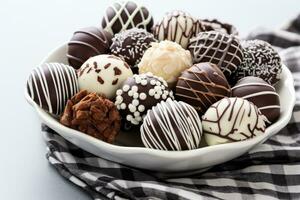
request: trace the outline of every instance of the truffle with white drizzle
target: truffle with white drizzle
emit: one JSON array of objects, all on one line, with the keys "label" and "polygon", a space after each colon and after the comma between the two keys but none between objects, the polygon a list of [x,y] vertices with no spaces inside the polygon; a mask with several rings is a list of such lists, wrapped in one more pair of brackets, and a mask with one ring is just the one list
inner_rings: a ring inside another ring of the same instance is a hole
[{"label": "truffle with white drizzle", "polygon": [[265,132],[267,119],[258,109],[255,105],[247,100],[240,98],[234,97],[236,98],[224,98],[211,106],[202,117],[203,132],[206,141],[208,145],[213,145],[240,141],[250,139],[254,137],[262,134]]},{"label": "truffle with white drizzle", "polygon": [[148,74],[133,75],[133,77],[130,77],[124,82],[122,87],[116,91],[115,105],[116,105],[123,119],[133,125],[138,125],[142,122],[143,118],[146,113],[148,109],[150,109],[158,103],[163,100],[165,100],[169,97],[173,98],[173,94],[172,91],[169,91],[167,83],[160,77],[155,76],[150,73],[146,73]]},{"label": "truffle with white drizzle", "polygon": [[258,77],[248,76],[250,77],[245,77],[239,80],[236,85],[232,88],[232,96],[235,97],[240,97],[246,99],[256,105],[261,112],[261,113],[265,115],[270,122],[273,122],[277,120],[280,115],[280,101],[279,96],[274,87]]},{"label": "truffle with white drizzle", "polygon": [[153,25],[153,19],[147,8],[132,1],[125,1],[121,2],[116,2],[107,8],[104,16],[102,20],[102,28],[109,32],[113,35],[117,33],[121,32],[125,30],[130,29],[135,27],[145,29],[149,32],[150,32]]},{"label": "truffle with white drizzle", "polygon": [[159,103],[150,110],[148,112],[146,116],[140,129],[142,141],[145,146],[149,148],[174,151],[189,150],[198,148],[200,144],[202,133],[202,126],[201,121],[197,112],[192,106],[183,102],[179,101],[180,102],[169,99],[167,101],[163,101]]},{"label": "truffle with white drizzle", "polygon": [[27,81],[27,90],[28,94],[35,103],[52,114],[57,115],[61,114],[65,107],[67,100],[69,99],[78,92],[78,87],[77,76],[75,70],[70,66],[60,63],[45,63],[32,71]]}]

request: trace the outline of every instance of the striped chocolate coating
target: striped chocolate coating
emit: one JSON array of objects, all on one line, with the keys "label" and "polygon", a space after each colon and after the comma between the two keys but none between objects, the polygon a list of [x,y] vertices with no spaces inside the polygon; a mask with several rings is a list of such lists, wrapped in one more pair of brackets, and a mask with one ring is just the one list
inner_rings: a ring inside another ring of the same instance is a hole
[{"label": "striped chocolate coating", "polygon": [[61,114],[65,107],[67,100],[69,99],[78,92],[78,87],[77,76],[75,70],[71,67],[67,65],[59,63],[45,63],[32,71],[27,81],[27,91],[32,100],[38,105],[52,114],[57,115]]},{"label": "striped chocolate coating", "polygon": [[279,96],[274,87],[262,79],[258,77],[248,76],[250,77],[245,77],[239,80],[236,85],[232,88],[232,96],[236,97],[240,97],[246,99],[256,105],[261,112],[261,113],[265,115],[270,122],[274,122],[279,118],[280,114],[280,101]]}]

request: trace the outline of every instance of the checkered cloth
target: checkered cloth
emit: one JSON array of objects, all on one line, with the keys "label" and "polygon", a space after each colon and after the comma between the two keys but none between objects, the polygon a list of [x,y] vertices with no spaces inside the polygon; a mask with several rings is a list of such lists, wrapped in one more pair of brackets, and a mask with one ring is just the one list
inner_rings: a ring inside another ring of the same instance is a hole
[{"label": "checkered cloth", "polygon": [[223,164],[216,166],[205,172],[178,178],[167,178],[159,174],[153,172],[132,168],[115,163],[95,156],[82,150],[68,142],[47,127],[43,125],[42,129],[47,139],[48,152],[47,157],[49,161],[58,171],[64,177],[83,189],[90,194],[93,199],[183,199],[292,199],[300,199],[300,14],[299,17],[288,24],[285,29],[272,31],[260,29],[250,34],[249,39],[257,38],[265,40],[281,49],[280,53],[284,62],[290,69],[294,75],[297,93],[297,101],[291,121],[284,129],[261,145],[254,149],[250,152],[238,158]]}]

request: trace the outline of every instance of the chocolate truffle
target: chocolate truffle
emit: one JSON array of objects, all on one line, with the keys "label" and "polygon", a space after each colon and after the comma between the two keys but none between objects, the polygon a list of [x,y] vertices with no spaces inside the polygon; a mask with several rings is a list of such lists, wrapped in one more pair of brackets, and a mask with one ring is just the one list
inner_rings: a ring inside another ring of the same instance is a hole
[{"label": "chocolate truffle", "polygon": [[243,41],[242,43],[244,58],[242,64],[238,68],[235,75],[235,79],[237,80],[246,76],[254,76],[262,78],[263,80],[272,85],[274,85],[280,80],[280,76],[282,71],[282,67],[281,60],[279,55],[273,47],[268,43],[264,41],[260,40],[250,40],[248,41]]},{"label": "chocolate truffle", "polygon": [[217,102],[210,107],[203,116],[202,119],[203,131],[205,139],[208,145],[213,145],[232,142],[240,141],[249,139],[262,134],[265,132],[266,125],[265,123],[267,120],[265,116],[261,114],[257,107],[252,103],[247,100],[240,98],[224,98]]},{"label": "chocolate truffle", "polygon": [[89,27],[76,31],[73,35],[73,36],[68,44],[68,48],[67,57],[70,65],[76,69],[79,69],[83,63],[91,57],[102,54],[106,54],[109,53],[109,48],[111,44],[112,40],[112,35],[108,32],[104,30],[96,28],[97,27]]},{"label": "chocolate truffle", "polygon": [[117,2],[107,8],[104,16],[102,20],[102,27],[113,35],[117,33],[121,32],[125,30],[130,29],[135,27],[145,29],[149,32],[151,32],[151,29],[153,25],[153,19],[147,8],[132,1],[126,1],[122,2]]},{"label": "chocolate truffle", "polygon": [[122,32],[115,35],[113,39],[113,42],[110,48],[112,53],[124,59],[132,68],[136,68],[137,70],[135,71],[138,71],[137,66],[145,52],[150,46],[150,43],[156,41],[151,33],[149,33],[145,30],[144,29],[132,28],[133,29],[126,30]]},{"label": "chocolate truffle", "polygon": [[127,121],[134,125],[138,125],[142,122],[143,118],[146,113],[148,109],[150,109],[158,103],[163,100],[165,100],[169,97],[173,98],[172,91],[169,91],[167,83],[160,77],[154,76],[150,73],[146,73],[148,74],[133,75],[133,77],[129,77],[123,84],[122,89],[117,90],[115,104],[120,112],[121,116]]},{"label": "chocolate truffle", "polygon": [[205,20],[200,20],[205,31],[215,31],[220,32],[231,35],[238,35],[237,29],[232,25],[227,23],[223,23],[219,21],[216,19],[211,20],[207,19],[203,19]]},{"label": "chocolate truffle", "polygon": [[150,72],[157,76],[161,77],[168,82],[169,87],[173,87],[176,82],[178,77],[182,71],[192,66],[192,59],[189,51],[185,50],[178,44],[174,42],[168,41],[162,41],[158,43],[151,43],[151,47],[147,50],[142,58],[140,63],[138,65],[140,73]]},{"label": "chocolate truffle", "polygon": [[160,40],[158,41],[169,40],[175,42],[179,44],[185,49],[186,49],[190,38],[196,35],[198,32],[203,31],[203,28],[199,20],[194,19],[191,15],[185,12],[175,10],[165,15],[162,20],[153,27],[153,33],[156,39]]},{"label": "chocolate truffle", "polygon": [[78,87],[77,76],[75,70],[71,67],[67,65],[60,63],[45,63],[32,71],[27,81],[27,91],[32,100],[38,105],[50,113],[55,115],[59,115],[63,111],[67,101],[71,97],[78,92]]},{"label": "chocolate truffle", "polygon": [[106,97],[111,99],[115,97],[115,93],[116,91],[128,77],[132,76],[133,74],[130,68],[127,63],[120,58],[113,55],[103,55],[105,54],[92,57],[86,61],[78,71],[78,78],[79,86],[80,90],[85,90],[106,96]]},{"label": "chocolate truffle", "polygon": [[85,90],[82,90],[74,96],[68,101],[63,114],[60,119],[60,122],[64,125],[69,127],[80,131],[85,133],[91,136],[102,140],[106,142],[113,143],[117,134],[119,133],[120,127],[120,116],[113,102],[105,98],[94,93],[89,93]]},{"label": "chocolate truffle", "polygon": [[201,32],[195,37],[190,39],[188,48],[192,55],[194,63],[205,62],[210,62],[216,64],[221,70],[228,79],[229,79],[233,72],[235,72],[238,67],[242,62],[243,58],[243,52],[239,41],[236,37],[232,35],[228,35],[220,32],[212,31],[206,32]]},{"label": "chocolate truffle", "polygon": [[202,134],[202,128],[201,121],[197,112],[193,107],[183,102],[179,102],[169,99],[167,101],[163,101],[159,103],[150,110],[148,112],[146,116],[140,129],[142,141],[146,147],[155,149],[164,150],[176,151],[187,150],[195,149],[199,147]]},{"label": "chocolate truffle", "polygon": [[175,97],[178,100],[184,101],[194,107],[199,113],[204,114],[205,112],[212,104],[225,97],[229,97],[231,93],[230,87],[225,77],[218,67],[214,64],[210,63],[199,63],[194,65],[190,68],[184,71],[179,78],[176,87]]},{"label": "chocolate truffle", "polygon": [[249,77],[245,77],[239,80],[237,84],[232,88],[232,96],[236,97],[240,97],[246,99],[256,105],[263,115],[265,115],[270,122],[273,122],[277,120],[280,115],[280,103],[279,96],[275,90],[275,88],[260,78],[256,77],[250,76]]}]

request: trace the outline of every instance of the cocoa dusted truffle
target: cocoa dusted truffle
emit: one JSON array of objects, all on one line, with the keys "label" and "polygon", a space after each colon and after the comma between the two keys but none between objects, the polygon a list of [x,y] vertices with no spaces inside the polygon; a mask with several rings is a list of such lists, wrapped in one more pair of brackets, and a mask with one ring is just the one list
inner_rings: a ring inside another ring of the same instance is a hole
[{"label": "cocoa dusted truffle", "polygon": [[101,29],[94,27],[87,27],[76,31],[73,35],[73,36],[68,44],[68,48],[67,57],[70,65],[76,69],[79,69],[83,63],[91,57],[102,54],[106,54],[109,53],[109,48],[111,44],[112,40],[112,35],[108,32],[102,29]]},{"label": "cocoa dusted truffle", "polygon": [[270,122],[274,122],[279,118],[280,114],[280,102],[278,93],[275,90],[275,88],[260,78],[251,76],[247,77],[245,77],[239,80],[236,85],[232,88],[232,96],[236,97],[240,97],[246,99],[256,105],[263,115],[265,115]]},{"label": "cocoa dusted truffle", "polygon": [[122,118],[128,122],[133,125],[138,125],[142,122],[143,118],[146,113],[148,109],[150,109],[158,103],[163,100],[165,100],[169,97],[173,98],[173,94],[172,91],[169,91],[167,83],[160,77],[155,76],[150,73],[146,73],[148,74],[133,75],[133,77],[129,77],[123,84],[122,89],[117,90],[115,104],[120,112]]},{"label": "cocoa dusted truffle", "polygon": [[69,100],[68,101],[63,114],[60,119],[60,122],[64,125],[74,129],[78,130],[87,134],[91,136],[102,140],[109,143],[113,143],[117,134],[119,133],[120,127],[120,116],[113,102],[105,98],[100,96],[95,93],[89,93],[85,90],[78,93]]},{"label": "cocoa dusted truffle", "polygon": [[238,35],[237,29],[232,25],[227,23],[220,22],[219,20],[215,19],[212,20],[206,19],[202,20],[200,20],[202,24],[205,31],[215,31],[220,32],[231,35]]},{"label": "cocoa dusted truffle", "polygon": [[122,57],[132,68],[137,69],[134,71],[138,71],[137,66],[145,52],[150,46],[150,43],[156,41],[151,33],[149,33],[145,30],[144,29],[132,28],[133,29],[126,30],[122,32],[117,34],[114,36],[112,44],[110,48],[112,53],[116,55],[117,56]]},{"label": "cocoa dusted truffle", "polygon": [[210,63],[199,63],[194,65],[190,68],[184,71],[179,78],[176,87],[175,97],[178,100],[184,101],[194,107],[199,113],[203,114],[212,104],[225,97],[229,97],[231,93],[230,87],[225,77],[218,67],[214,64]]},{"label": "cocoa dusted truffle", "polygon": [[147,8],[132,1],[125,1],[121,2],[117,2],[108,7],[102,20],[102,27],[113,35],[122,31],[136,27],[136,28],[140,28],[145,29],[149,32],[151,32],[151,29],[153,25],[153,19]]},{"label": "cocoa dusted truffle", "polygon": [[275,85],[280,79],[282,68],[281,60],[279,55],[273,47],[268,43],[264,41],[260,40],[250,40],[248,41],[244,41],[240,44],[242,44],[244,57],[243,61],[236,71],[235,76],[237,80],[246,76],[254,76],[262,78],[263,80],[272,85]]},{"label": "cocoa dusted truffle", "polygon": [[198,148],[200,144],[202,133],[202,126],[201,121],[197,112],[193,107],[183,102],[178,102],[173,100],[169,98],[167,101],[163,101],[159,103],[150,110],[147,114],[140,129],[142,141],[145,146],[149,148],[174,151],[189,150]]},{"label": "cocoa dusted truffle", "polygon": [[239,41],[236,37],[232,35],[228,35],[220,32],[212,31],[206,32],[201,32],[195,37],[190,39],[188,48],[192,55],[194,63],[205,62],[210,62],[216,64],[221,70],[228,79],[230,79],[231,75],[237,70],[238,66],[242,63],[243,59],[243,53],[242,48]]}]

